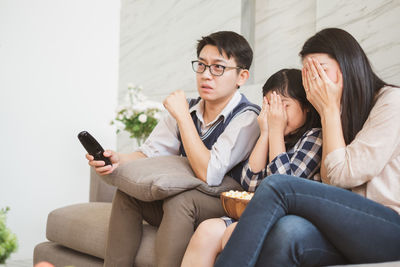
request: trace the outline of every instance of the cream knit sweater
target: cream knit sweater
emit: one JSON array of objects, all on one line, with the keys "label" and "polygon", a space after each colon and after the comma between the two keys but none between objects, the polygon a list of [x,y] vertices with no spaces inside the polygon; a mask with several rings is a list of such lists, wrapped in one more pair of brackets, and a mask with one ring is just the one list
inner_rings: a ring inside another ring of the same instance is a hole
[{"label": "cream knit sweater", "polygon": [[376,98],[375,104],[370,113],[363,127],[352,142],[344,148],[337,149],[328,154],[324,163],[327,169],[327,175],[330,180],[331,184],[340,187],[350,189],[354,192],[384,205],[393,209],[400,214],[400,89],[392,87],[384,87],[379,92]]}]

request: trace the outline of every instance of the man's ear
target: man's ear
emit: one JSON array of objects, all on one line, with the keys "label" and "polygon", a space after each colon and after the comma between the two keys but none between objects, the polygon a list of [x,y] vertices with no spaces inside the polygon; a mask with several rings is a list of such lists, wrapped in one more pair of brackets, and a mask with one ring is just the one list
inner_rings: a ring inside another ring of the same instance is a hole
[{"label": "man's ear", "polygon": [[243,70],[240,70],[240,72],[238,76],[237,86],[238,88],[243,85],[245,84],[245,83],[248,79],[250,75],[249,70],[245,69],[241,69]]}]

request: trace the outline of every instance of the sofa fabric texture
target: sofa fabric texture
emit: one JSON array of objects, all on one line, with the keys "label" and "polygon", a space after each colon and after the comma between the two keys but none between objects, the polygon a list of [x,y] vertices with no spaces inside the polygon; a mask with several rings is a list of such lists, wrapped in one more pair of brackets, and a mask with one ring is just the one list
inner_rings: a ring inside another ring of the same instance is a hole
[{"label": "sofa fabric texture", "polygon": [[[58,266],[63,266],[72,265],[76,267],[83,266],[103,266],[103,262],[109,221],[109,217],[111,213],[111,203],[88,203],[78,204],[60,208],[51,212],[48,217],[46,233],[48,241],[40,244],[35,248],[34,257],[34,262],[44,261],[48,261]],[[144,223],[143,226],[143,235],[138,253],[135,262],[135,266],[148,267],[155,266],[155,241],[157,228]]]},{"label": "sofa fabric texture", "polygon": [[48,216],[46,235],[47,239],[54,242],[83,253],[100,258],[104,258],[105,248],[105,244],[108,228],[108,223],[111,211],[111,203],[102,203],[86,203],[73,205],[57,209],[51,212]]}]

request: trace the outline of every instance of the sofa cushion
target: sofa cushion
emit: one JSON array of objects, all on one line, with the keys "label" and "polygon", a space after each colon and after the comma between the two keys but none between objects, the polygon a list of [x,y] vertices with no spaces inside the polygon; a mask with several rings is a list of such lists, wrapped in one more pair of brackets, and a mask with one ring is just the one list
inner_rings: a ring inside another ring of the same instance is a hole
[{"label": "sofa cushion", "polygon": [[[73,250],[71,253],[79,252],[102,259],[104,259],[107,234],[109,222],[109,218],[111,213],[111,203],[92,202],[67,206],[52,211],[48,216],[46,234],[48,240]],[[143,228],[143,233],[141,243],[135,261],[135,266],[146,267],[150,267],[155,266],[155,241],[157,228],[144,223]],[[47,249],[63,249],[48,244],[42,248],[39,248],[37,253],[47,255],[43,251]],[[81,255],[78,253],[79,258],[76,262],[80,262]],[[42,256],[42,260],[46,260]],[[65,266],[63,265],[56,265],[57,266]]]},{"label": "sofa cushion", "polygon": [[103,259],[91,256],[65,247],[58,244],[54,242],[44,242],[35,246],[34,251],[33,265],[43,261],[49,262],[55,266],[63,266],[86,267],[103,267]]},{"label": "sofa cushion", "polygon": [[105,247],[111,209],[111,203],[106,203],[87,203],[72,205],[54,210],[49,213],[47,222],[46,235],[47,239],[54,242],[75,250],[84,253],[100,258],[104,259]]},{"label": "sofa cushion", "polygon": [[240,184],[230,177],[226,176],[223,180],[222,184],[218,186],[209,186],[204,182],[197,178],[195,176],[186,157],[174,156],[162,156],[160,157],[148,158],[136,160],[125,164],[118,167],[112,174],[100,177],[108,184],[118,187],[118,189],[134,197],[143,201],[150,201],[164,199],[184,191],[195,188],[207,194],[218,196],[222,191],[237,190],[242,190]]}]

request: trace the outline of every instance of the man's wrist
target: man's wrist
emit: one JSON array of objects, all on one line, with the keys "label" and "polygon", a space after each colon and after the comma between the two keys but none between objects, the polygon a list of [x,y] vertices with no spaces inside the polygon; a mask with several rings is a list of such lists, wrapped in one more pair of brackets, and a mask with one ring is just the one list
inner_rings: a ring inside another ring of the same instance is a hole
[{"label": "man's wrist", "polygon": [[187,114],[179,114],[181,115],[176,118],[176,119],[178,126],[187,124],[188,123],[193,122],[192,117],[191,119],[190,113],[185,113]]}]

